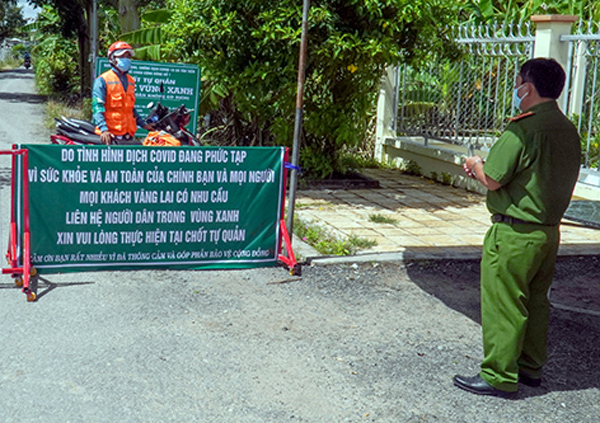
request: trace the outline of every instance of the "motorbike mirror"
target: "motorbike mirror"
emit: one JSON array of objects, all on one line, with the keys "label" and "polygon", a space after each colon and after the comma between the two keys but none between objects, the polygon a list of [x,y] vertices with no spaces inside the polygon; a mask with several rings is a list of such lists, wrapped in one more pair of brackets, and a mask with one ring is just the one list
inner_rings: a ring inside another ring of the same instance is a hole
[{"label": "motorbike mirror", "polygon": [[155,103],[154,105],[154,102],[150,102],[146,107],[146,108],[150,109],[154,107]]}]

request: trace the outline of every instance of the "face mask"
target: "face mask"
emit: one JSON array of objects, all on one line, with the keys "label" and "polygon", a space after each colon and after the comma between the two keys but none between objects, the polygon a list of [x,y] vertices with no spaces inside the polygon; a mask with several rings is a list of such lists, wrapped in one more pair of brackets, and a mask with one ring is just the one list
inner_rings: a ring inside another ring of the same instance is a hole
[{"label": "face mask", "polygon": [[131,66],[131,59],[125,58],[117,58],[116,61],[116,66],[122,73],[128,72]]},{"label": "face mask", "polygon": [[525,84],[523,84],[518,87],[514,89],[513,94],[513,103],[514,107],[520,110],[521,110],[521,103],[524,97],[525,98],[528,94],[528,92],[524,94],[521,98],[518,96],[518,92],[520,89]]}]

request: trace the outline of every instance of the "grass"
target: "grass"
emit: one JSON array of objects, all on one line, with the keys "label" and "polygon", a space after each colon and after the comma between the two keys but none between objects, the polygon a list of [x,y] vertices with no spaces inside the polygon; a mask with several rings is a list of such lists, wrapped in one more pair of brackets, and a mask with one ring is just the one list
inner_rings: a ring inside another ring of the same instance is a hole
[{"label": "grass", "polygon": [[70,104],[66,101],[61,99],[51,98],[46,102],[46,115],[44,119],[44,125],[50,129],[54,129],[55,125],[54,118],[61,118],[62,116],[90,121],[91,121],[91,100],[89,99],[80,100],[74,104]]},{"label": "grass", "polygon": [[371,222],[385,224],[390,224],[395,225],[399,222],[396,219],[384,216],[380,214],[371,214],[370,216],[369,214],[369,219]]},{"label": "grass", "polygon": [[21,66],[22,64],[22,60],[11,58],[1,61],[0,62],[0,70],[2,71],[15,69]]},{"label": "grass", "polygon": [[295,208],[296,210],[304,208],[310,207],[310,205],[305,203],[300,202],[296,201],[298,202],[295,202]]},{"label": "grass", "polygon": [[377,245],[376,241],[371,240],[353,235],[345,239],[340,239],[333,236],[320,226],[310,223],[304,221],[298,217],[294,218],[294,233],[314,248],[321,254],[342,256],[355,254],[359,249],[367,249]]}]

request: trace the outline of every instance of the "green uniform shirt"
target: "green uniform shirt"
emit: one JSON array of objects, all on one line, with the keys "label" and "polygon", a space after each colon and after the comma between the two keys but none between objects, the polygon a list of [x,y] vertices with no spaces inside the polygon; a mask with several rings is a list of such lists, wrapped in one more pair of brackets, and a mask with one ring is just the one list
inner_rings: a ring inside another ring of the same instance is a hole
[{"label": "green uniform shirt", "polygon": [[487,192],[487,208],[493,214],[502,214],[529,222],[551,225],[558,225],[569,204],[573,189],[577,179],[581,157],[581,149],[579,136],[575,127],[564,115],[557,106],[555,101],[538,104],[527,111],[533,114],[515,118],[507,127],[499,139],[493,146],[484,165],[484,173],[503,186],[497,190]]}]

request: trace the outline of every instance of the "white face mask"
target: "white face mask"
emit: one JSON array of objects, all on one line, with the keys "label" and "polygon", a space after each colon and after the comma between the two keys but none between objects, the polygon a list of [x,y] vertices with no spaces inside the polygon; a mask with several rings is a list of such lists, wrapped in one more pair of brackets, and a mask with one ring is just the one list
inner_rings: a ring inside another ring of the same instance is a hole
[{"label": "white face mask", "polygon": [[518,109],[521,110],[521,103],[524,97],[525,98],[529,93],[530,92],[525,93],[522,98],[518,96],[518,91],[523,87],[524,83],[518,87],[514,89],[513,94],[513,106]]}]

